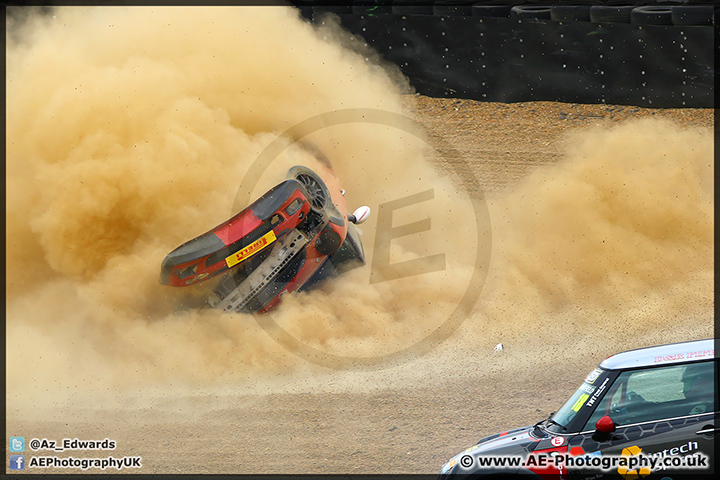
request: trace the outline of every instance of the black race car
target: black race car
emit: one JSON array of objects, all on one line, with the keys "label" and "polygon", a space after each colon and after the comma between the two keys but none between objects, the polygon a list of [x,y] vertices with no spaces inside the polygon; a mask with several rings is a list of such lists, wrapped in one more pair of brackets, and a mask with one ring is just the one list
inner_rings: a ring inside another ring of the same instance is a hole
[{"label": "black race car", "polygon": [[453,457],[441,468],[441,476],[478,478],[609,479],[629,480],[644,479],[716,478],[714,466],[715,440],[719,430],[717,393],[718,383],[718,359],[713,338],[632,350],[611,356],[594,369],[560,410],[534,425],[515,429],[483,438],[475,445]]}]

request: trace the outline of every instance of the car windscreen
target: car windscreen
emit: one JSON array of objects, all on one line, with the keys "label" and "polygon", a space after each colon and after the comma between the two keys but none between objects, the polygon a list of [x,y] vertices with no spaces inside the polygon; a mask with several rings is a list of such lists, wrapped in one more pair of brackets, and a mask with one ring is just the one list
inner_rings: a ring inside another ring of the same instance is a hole
[{"label": "car windscreen", "polygon": [[615,424],[619,426],[708,413],[717,409],[714,391],[715,361],[702,361],[694,363],[671,365],[631,370],[620,373],[605,397],[594,409],[594,413],[588,419],[584,430],[591,430],[595,428],[595,423],[602,415],[609,415]]},{"label": "car windscreen", "polygon": [[590,372],[584,381],[576,391],[556,413],[552,418],[553,422],[546,428],[559,433],[579,432],[584,421],[594,408],[582,408],[585,407],[593,407],[603,396],[610,382],[611,372],[597,368]]}]

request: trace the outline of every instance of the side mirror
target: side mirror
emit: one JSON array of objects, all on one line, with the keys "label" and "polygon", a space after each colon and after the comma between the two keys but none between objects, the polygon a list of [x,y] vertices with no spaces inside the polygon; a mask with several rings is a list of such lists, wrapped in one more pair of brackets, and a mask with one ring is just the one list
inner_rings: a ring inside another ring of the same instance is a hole
[{"label": "side mirror", "polygon": [[616,429],[615,425],[610,416],[606,415],[599,419],[596,423],[596,428],[597,432],[604,433],[608,434],[614,432]]},{"label": "side mirror", "polygon": [[366,221],[370,214],[370,208],[366,206],[361,206],[353,212],[353,214],[348,216],[349,221],[355,224],[360,224]]}]

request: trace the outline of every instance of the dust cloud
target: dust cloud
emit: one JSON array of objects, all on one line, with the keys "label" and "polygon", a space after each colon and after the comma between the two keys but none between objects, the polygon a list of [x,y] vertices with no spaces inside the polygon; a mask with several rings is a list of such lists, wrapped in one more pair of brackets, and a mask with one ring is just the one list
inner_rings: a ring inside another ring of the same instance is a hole
[{"label": "dust cloud", "polygon": [[[457,306],[474,271],[472,251],[492,246],[492,258],[479,302],[455,336],[440,346],[438,354],[404,370],[408,378],[452,371],[458,356],[441,357],[452,350],[489,351],[499,340],[518,352],[518,344],[562,346],[575,331],[577,348],[597,342],[626,349],[628,338],[641,332],[660,341],[712,335],[712,133],[680,128],[668,122],[648,121],[584,131],[569,139],[562,163],[538,169],[510,191],[488,200],[493,239],[477,237],[475,205],[427,161],[429,144],[420,134],[390,125],[362,121],[352,109],[376,109],[403,115],[402,94],[410,92],[404,79],[329,21],[314,28],[288,7],[59,8],[14,27],[7,37],[7,395],[9,415],[55,406],[128,404],[123,392],[139,386],[177,397],[220,385],[233,391],[273,384],[292,384],[301,390],[367,387],[374,382],[400,382],[398,375],[387,371],[344,376],[312,364],[284,348],[251,316],[181,306],[188,292],[158,285],[159,265],[168,251],[231,217],[237,196],[255,198],[281,179],[289,166],[315,161],[292,140],[261,174],[251,192],[238,191],[260,155],[280,134],[306,120],[341,110],[351,111],[348,121],[318,128],[306,137],[329,157],[344,189],[349,210],[366,203],[374,212],[362,229],[368,264],[310,294],[287,296],[272,318],[285,331],[307,346],[335,355],[370,356],[405,348],[432,332]],[[391,263],[443,254],[443,269],[385,282],[369,282],[381,206],[432,189],[433,198],[392,212],[392,228],[429,220],[429,229],[390,242]],[[479,355],[487,368],[509,368]]]},{"label": "dust cloud", "polygon": [[[301,19],[296,10],[282,7],[202,8],[88,8],[70,7],[31,17],[11,28],[7,38],[7,188],[7,272],[8,412],[82,402],[89,397],[110,399],[120,388],[141,385],[189,388],[310,370],[305,362],[272,339],[251,316],[181,307],[188,292],[158,285],[159,265],[169,251],[229,218],[241,184],[263,150],[288,129],[310,118],[340,110],[350,111],[349,121],[310,132],[306,137],[329,156],[346,191],[349,210],[365,203],[377,212],[381,204],[432,188],[435,200],[396,211],[393,226],[432,218],[432,229],[391,243],[391,262],[446,252],[444,269],[413,283],[394,281],[371,286],[367,267],[323,290],[288,300],[274,315],[278,323],[300,341],[335,354],[362,356],[404,347],[436,328],[437,319],[454,308],[461,293],[450,280],[473,274],[456,251],[472,206],[423,159],[429,144],[415,131],[359,120],[352,109],[375,109],[402,115],[401,94],[410,91],[401,74],[381,62],[329,19],[317,29]],[[286,169],[299,162],[313,167],[308,152],[291,142],[263,171],[249,198],[255,198],[283,179]],[[368,259],[373,256],[375,217],[362,227]]]},{"label": "dust cloud", "polygon": [[571,349],[573,354],[584,350],[613,352],[655,343],[713,337],[714,230],[713,213],[713,138],[711,129],[683,128],[669,120],[639,119],[612,126],[601,126],[573,132],[565,137],[563,162],[535,170],[509,192],[494,199],[491,207],[494,239],[493,264],[480,305],[473,338],[505,339],[517,348],[532,351],[533,344],[546,353],[553,348]]}]

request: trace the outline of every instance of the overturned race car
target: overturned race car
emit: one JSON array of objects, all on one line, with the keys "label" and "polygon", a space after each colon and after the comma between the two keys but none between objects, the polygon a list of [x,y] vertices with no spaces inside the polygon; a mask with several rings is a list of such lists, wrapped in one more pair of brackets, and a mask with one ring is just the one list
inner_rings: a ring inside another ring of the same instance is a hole
[{"label": "overturned race car", "polygon": [[166,256],[161,267],[160,284],[176,287],[185,287],[207,282],[213,286],[206,302],[212,307],[224,310],[248,313],[265,312],[276,306],[285,293],[307,290],[326,278],[338,275],[366,263],[359,230],[354,225],[365,222],[371,210],[363,206],[350,215],[345,213],[344,195],[330,167],[322,165],[317,169],[322,175],[304,166],[295,166],[288,171],[287,178],[239,213],[211,230],[181,245]]}]

